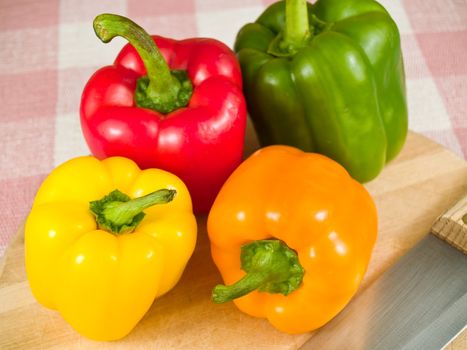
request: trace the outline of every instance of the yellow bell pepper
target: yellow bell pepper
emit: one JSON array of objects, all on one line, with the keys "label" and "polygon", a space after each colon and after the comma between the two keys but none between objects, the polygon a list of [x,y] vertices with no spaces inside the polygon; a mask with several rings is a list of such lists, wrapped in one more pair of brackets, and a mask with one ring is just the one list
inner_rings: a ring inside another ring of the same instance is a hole
[{"label": "yellow bell pepper", "polygon": [[189,193],[183,182],[173,174],[157,169],[140,170],[133,161],[120,157],[113,157],[100,161],[93,157],[81,157],[70,160],[53,170],[40,187],[25,226],[25,257],[28,280],[34,296],[42,305],[59,311],[65,320],[82,335],[95,340],[116,340],[128,334],[145,314],[155,299],[170,290],[178,281],[195,247],[197,226]]}]

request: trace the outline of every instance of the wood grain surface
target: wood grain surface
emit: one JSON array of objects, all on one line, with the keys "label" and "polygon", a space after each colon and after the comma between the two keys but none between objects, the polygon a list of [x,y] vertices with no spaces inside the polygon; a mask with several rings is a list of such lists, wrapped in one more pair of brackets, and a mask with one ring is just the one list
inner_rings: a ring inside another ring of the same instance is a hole
[{"label": "wood grain surface", "polygon": [[[90,341],[77,334],[58,314],[39,305],[31,294],[25,274],[24,259],[23,231],[21,227],[17,236],[10,246],[4,259],[0,264],[0,349],[36,349],[40,348],[63,349],[259,349],[296,349],[313,334],[289,335],[278,332],[265,320],[253,318],[243,314],[231,303],[215,306],[210,300],[210,289],[222,280],[211,260],[205,226],[206,217],[199,217],[199,230],[197,247],[180,282],[171,292],[156,301],[143,319],[127,337],[119,341],[107,343]],[[467,192],[467,166],[465,161],[457,157],[439,145],[415,133],[410,133],[402,153],[388,165],[380,176],[366,186],[375,199],[379,216],[379,235],[368,270],[360,290],[365,288],[428,233],[435,219]],[[247,138],[247,154],[257,147],[250,131]]]}]

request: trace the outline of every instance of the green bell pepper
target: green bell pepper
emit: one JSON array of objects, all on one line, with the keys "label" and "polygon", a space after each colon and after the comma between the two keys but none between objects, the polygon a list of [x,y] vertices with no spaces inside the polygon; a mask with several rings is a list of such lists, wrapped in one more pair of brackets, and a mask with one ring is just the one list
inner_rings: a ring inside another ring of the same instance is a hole
[{"label": "green bell pepper", "polygon": [[322,153],[342,164],[356,180],[365,183],[378,175],[386,163],[397,155],[404,144],[408,128],[405,77],[398,28],[383,6],[373,0],[319,0],[313,5],[303,0],[288,0],[275,3],[262,13],[255,23],[246,24],[237,35],[235,47],[241,65],[244,82],[244,89],[251,117],[261,145],[284,144],[294,146],[306,151]]}]

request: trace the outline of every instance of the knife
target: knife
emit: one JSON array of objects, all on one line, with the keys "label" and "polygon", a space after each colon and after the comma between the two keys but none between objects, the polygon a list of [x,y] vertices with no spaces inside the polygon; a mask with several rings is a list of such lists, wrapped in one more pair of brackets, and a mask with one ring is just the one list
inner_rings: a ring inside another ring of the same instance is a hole
[{"label": "knife", "polygon": [[337,316],[329,323],[316,332],[300,349],[305,350],[317,349],[322,350],[362,350],[366,349],[377,350],[438,350],[443,348],[452,338],[467,326],[467,194],[460,201],[435,221],[429,234],[394,265],[357,297]]}]

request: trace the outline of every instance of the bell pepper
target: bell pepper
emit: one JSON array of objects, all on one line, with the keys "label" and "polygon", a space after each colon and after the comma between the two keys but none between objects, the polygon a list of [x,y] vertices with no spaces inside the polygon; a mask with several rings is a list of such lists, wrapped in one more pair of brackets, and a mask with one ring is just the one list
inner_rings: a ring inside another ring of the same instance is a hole
[{"label": "bell pepper", "polygon": [[337,161],[345,167],[354,178],[361,182],[369,181],[378,175],[386,163],[397,155],[405,142],[408,126],[404,71],[398,28],[385,9],[374,0],[318,0],[312,5],[303,0],[287,0],[271,4],[254,23],[246,24],[237,35],[235,46],[243,73],[244,91],[250,115],[262,146],[274,144],[283,144],[297,147],[305,151],[321,153]]},{"label": "bell pepper", "polygon": [[219,189],[230,174],[241,163],[246,123],[246,106],[242,91],[242,81],[240,67],[234,53],[227,46],[213,39],[197,38],[178,41],[158,36],[150,36],[140,27],[128,19],[116,15],[104,14],[96,17],[93,28],[101,41],[108,42],[116,36],[122,36],[130,42],[120,52],[113,65],[101,68],[91,77],[84,89],[81,102],[81,124],[85,139],[93,155],[101,159],[111,156],[122,156],[132,159],[142,168],[158,168],[166,170],[180,177],[188,187],[193,200],[194,210],[199,213],[208,211]]},{"label": "bell pepper", "polygon": [[258,151],[240,165],[223,186],[211,209],[208,219],[208,227],[212,257],[226,285],[218,285],[213,289],[212,298],[215,303],[222,303],[232,300],[241,311],[254,317],[267,318],[274,327],[286,333],[299,333],[311,331],[325,324],[344,308],[356,292],[367,268],[377,234],[377,214],[373,200],[362,185],[350,177],[347,171],[336,162],[320,154],[303,152],[290,146],[269,146]]},{"label": "bell pepper", "polygon": [[95,340],[113,340],[121,338],[128,334],[148,310],[155,299],[172,289],[179,279],[195,247],[197,227],[189,193],[183,182],[173,174],[159,169],[149,169],[141,171],[133,161],[122,157],[113,157],[102,161],[90,156],[72,159],[53,170],[40,187],[36,196],[25,226],[25,261],[28,280],[33,294],[39,303],[48,308],[57,310],[70,325],[82,335]]}]

